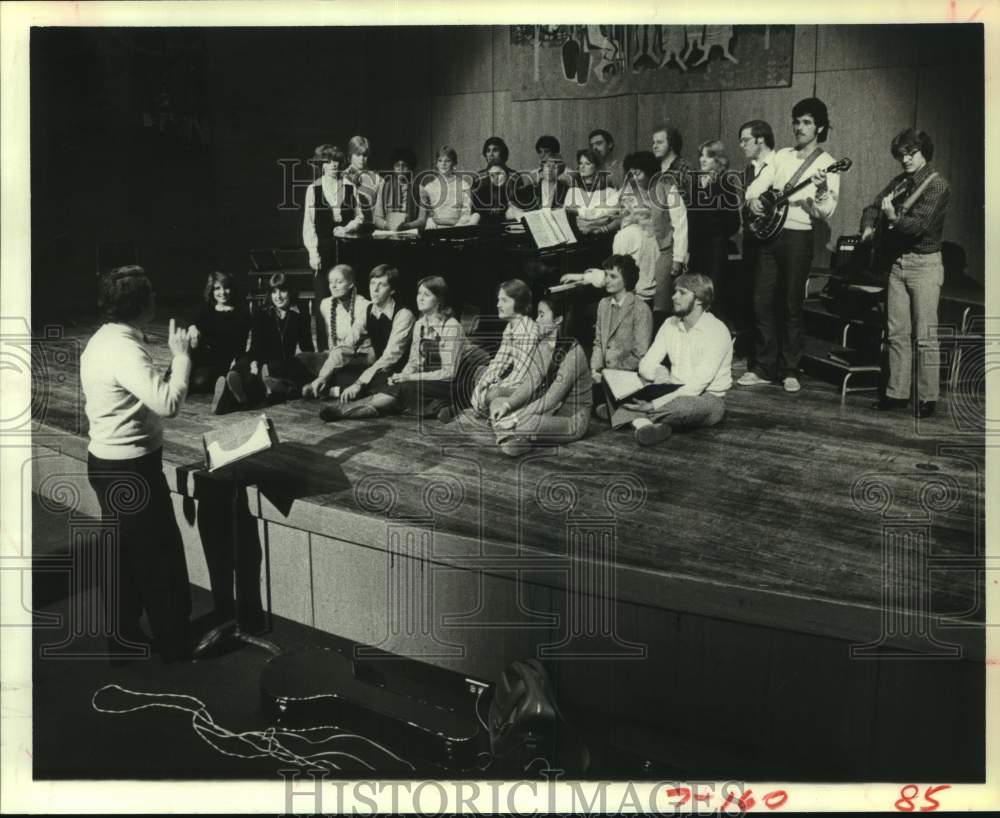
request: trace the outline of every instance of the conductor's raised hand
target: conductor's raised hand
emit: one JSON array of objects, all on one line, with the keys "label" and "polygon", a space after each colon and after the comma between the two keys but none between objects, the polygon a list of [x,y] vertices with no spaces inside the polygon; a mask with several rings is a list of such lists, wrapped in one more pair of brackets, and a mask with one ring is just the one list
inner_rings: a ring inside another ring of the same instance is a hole
[{"label": "conductor's raised hand", "polygon": [[168,335],[168,346],[174,356],[185,356],[189,354],[192,346],[192,340],[187,329],[177,328],[175,319],[171,318],[169,322]]}]

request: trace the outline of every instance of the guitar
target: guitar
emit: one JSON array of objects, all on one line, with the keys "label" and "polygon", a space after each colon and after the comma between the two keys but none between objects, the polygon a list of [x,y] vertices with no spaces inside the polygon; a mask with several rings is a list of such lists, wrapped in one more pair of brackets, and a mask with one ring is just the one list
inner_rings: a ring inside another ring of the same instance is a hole
[{"label": "guitar", "polygon": [[[767,190],[758,198],[765,211],[760,216],[751,211],[748,204],[744,205],[742,213],[744,227],[758,240],[765,241],[774,237],[782,228],[787,217],[789,198],[800,190],[811,184],[811,176],[804,179],[787,191]],[[825,169],[826,173],[846,172],[852,165],[852,159],[842,158]]]}]

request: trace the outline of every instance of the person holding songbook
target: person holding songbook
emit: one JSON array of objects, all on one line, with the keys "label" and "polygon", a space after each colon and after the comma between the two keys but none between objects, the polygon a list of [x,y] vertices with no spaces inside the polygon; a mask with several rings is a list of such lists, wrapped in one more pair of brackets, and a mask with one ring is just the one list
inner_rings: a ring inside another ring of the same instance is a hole
[{"label": "person holding songbook", "polygon": [[661,387],[663,394],[634,399],[625,404],[625,409],[634,414],[631,420],[636,441],[641,445],[651,445],[668,438],[672,429],[717,425],[725,414],[724,396],[732,384],[732,340],[727,326],[711,313],[714,291],[711,279],[702,274],[683,274],[677,279],[673,297],[673,315],[663,323],[649,349],[639,363],[638,375],[653,388]]},{"label": "person holding songbook", "polygon": [[563,444],[579,440],[587,433],[592,401],[592,380],[586,356],[579,343],[564,331],[565,302],[546,297],[538,302],[536,323],[540,339],[534,351],[529,370],[542,376],[538,378],[525,378],[510,394],[494,399],[490,405],[490,417],[497,444],[503,453],[514,457],[542,444]]},{"label": "person holding songbook", "polygon": [[639,274],[637,266],[632,256],[613,255],[604,262],[605,290],[607,294],[598,304],[594,341],[590,361],[590,369],[595,387],[595,405],[599,418],[608,419],[606,403],[604,399],[603,372],[606,368],[635,371],[649,347],[652,337],[653,317],[649,306],[634,293]]}]

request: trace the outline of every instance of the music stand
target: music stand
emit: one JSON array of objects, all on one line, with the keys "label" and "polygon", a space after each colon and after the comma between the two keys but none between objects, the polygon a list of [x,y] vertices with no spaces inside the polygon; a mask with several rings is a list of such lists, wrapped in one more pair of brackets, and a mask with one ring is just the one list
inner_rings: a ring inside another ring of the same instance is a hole
[{"label": "music stand", "polygon": [[[195,661],[215,652],[222,646],[231,643],[255,645],[277,656],[282,653],[281,648],[271,641],[242,631],[240,627],[240,590],[239,494],[241,486],[239,478],[239,465],[250,457],[271,448],[279,442],[272,422],[266,415],[261,414],[255,417],[203,435],[206,469],[211,474],[230,478],[232,485],[231,511],[232,519],[233,590],[235,607],[235,616],[209,630],[194,649],[193,656]],[[268,604],[267,615],[267,631],[272,630],[272,615]]]}]

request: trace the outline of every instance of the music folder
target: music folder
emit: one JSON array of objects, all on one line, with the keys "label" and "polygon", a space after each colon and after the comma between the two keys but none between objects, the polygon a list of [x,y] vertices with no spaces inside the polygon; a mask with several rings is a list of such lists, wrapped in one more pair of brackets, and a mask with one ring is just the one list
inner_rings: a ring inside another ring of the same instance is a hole
[{"label": "music folder", "polygon": [[605,394],[612,428],[617,429],[636,418],[645,417],[645,413],[636,412],[626,408],[626,404],[636,401],[652,401],[679,388],[682,384],[664,383],[652,383],[645,381],[634,371],[614,369],[605,369],[601,372],[605,386]]},{"label": "music folder", "polygon": [[249,419],[229,424],[224,428],[207,432],[203,436],[203,444],[205,455],[205,465],[209,472],[215,472],[225,467],[241,461],[253,455],[271,448],[279,442],[272,422],[266,415],[260,414]]}]

